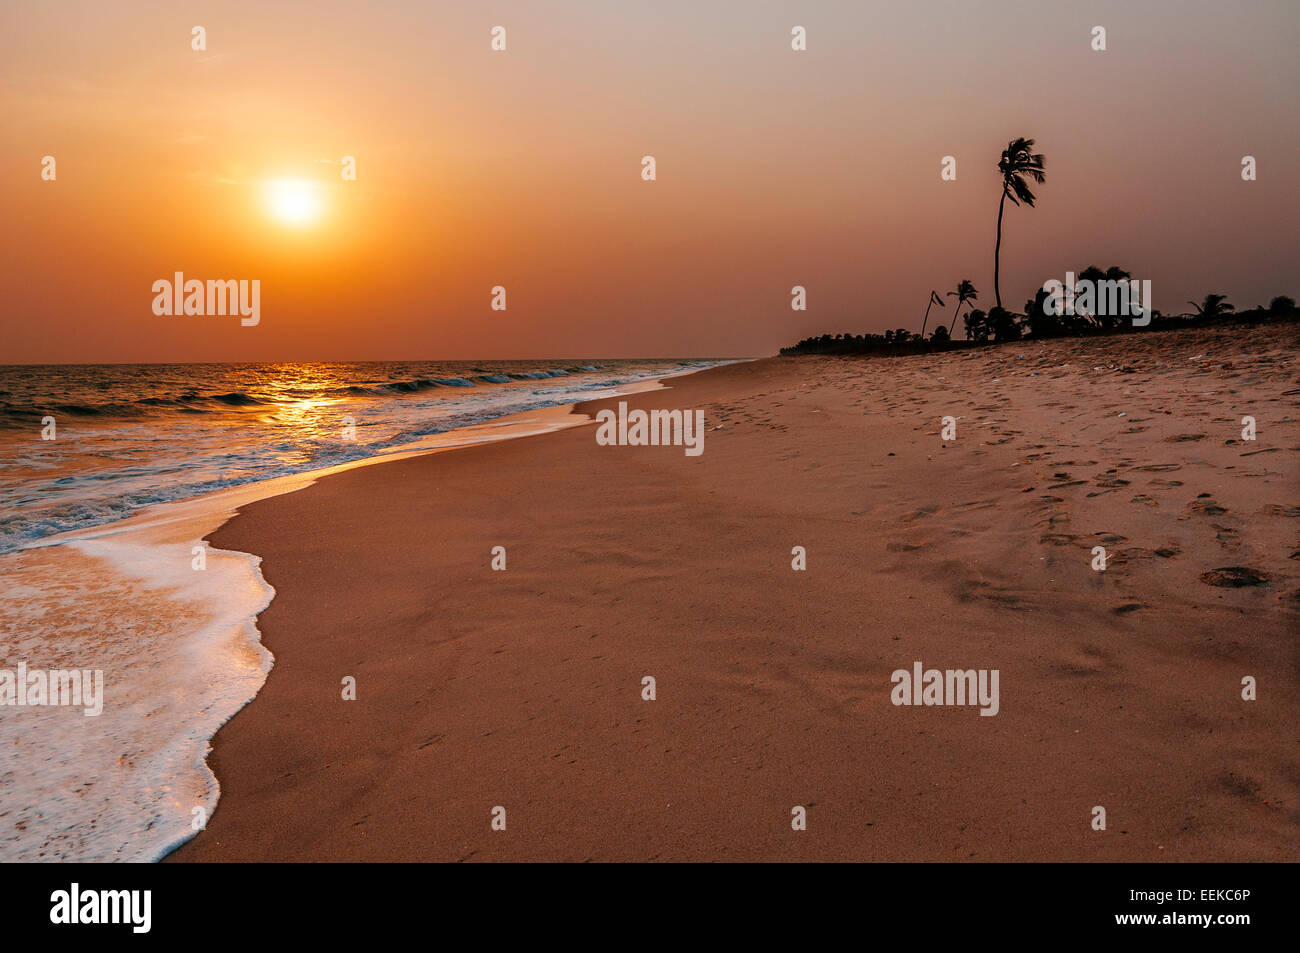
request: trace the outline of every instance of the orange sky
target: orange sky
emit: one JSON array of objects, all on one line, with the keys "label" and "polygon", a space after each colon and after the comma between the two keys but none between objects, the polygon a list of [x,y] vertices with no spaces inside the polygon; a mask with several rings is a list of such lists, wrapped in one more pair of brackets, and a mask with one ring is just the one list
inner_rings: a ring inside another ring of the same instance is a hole
[{"label": "orange sky", "polygon": [[[1036,210],[1008,208],[1003,251],[1003,299],[1018,310],[1041,282],[1089,264],[1119,265],[1152,282],[1154,307],[1175,313],[1212,290],[1247,308],[1284,292],[1300,298],[1300,124],[1296,120],[1300,7],[1293,2],[903,3],[496,2],[485,14],[464,3],[6,3],[0,11],[0,293],[0,362],[325,360],[758,355],[813,333],[918,328],[929,292],[970,277],[991,305],[998,152],[1015,135],[1035,137],[1049,172]],[[151,283],[178,270],[193,278],[261,280],[261,324],[247,329],[235,317],[155,317]],[[322,182],[325,215],[315,226],[289,227],[267,214],[261,183],[282,176]],[[789,309],[792,285],[808,287],[808,312]],[[807,27],[808,52],[790,51],[790,28]],[[492,286],[507,287],[508,311],[489,310]],[[640,157],[656,156],[658,181],[641,181]],[[1257,157],[1258,181],[1241,181],[1241,156]],[[1090,28],[1106,26],[1108,51],[1090,50]],[[957,181],[940,181],[942,156],[957,156]],[[341,156],[356,156],[357,181],[341,181]],[[506,26],[508,51],[492,52],[489,31]],[[206,27],[207,51],[190,50],[192,26]],[[41,181],[43,155],[56,157],[57,181]]]}]

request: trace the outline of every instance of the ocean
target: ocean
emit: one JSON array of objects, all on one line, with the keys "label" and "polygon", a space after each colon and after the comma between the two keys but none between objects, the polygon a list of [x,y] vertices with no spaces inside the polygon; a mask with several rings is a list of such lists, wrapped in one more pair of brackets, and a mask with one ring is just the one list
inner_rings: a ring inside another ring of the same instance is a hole
[{"label": "ocean", "polygon": [[[0,861],[154,861],[195,834],[218,807],[219,785],[205,761],[215,731],[257,694],[274,662],[257,635],[256,618],[275,595],[260,573],[258,555],[211,549],[202,540],[246,502],[303,488],[324,473],[411,453],[507,438],[573,424],[541,410],[636,390],[654,380],[726,362],[667,360],[411,362],[320,364],[0,366],[0,762]],[[24,681],[63,671],[103,673],[102,713],[88,714],[85,706],[15,703],[38,696],[15,682],[21,666]]]},{"label": "ocean", "polygon": [[[52,535],[112,521],[157,503],[192,497],[224,488],[365,458],[432,435],[533,409],[589,399],[638,381],[684,372],[718,362],[667,360],[620,360],[595,362],[533,361],[419,362],[324,364],[2,366],[0,375],[0,553],[17,550]],[[53,417],[55,440],[42,440],[43,421]]]}]

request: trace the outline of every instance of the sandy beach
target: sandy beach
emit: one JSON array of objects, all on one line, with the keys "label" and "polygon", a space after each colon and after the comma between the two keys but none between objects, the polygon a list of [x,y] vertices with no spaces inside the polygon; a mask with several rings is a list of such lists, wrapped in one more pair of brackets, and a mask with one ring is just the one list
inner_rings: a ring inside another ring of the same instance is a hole
[{"label": "sandy beach", "polygon": [[[1300,388],[1295,363],[1300,327],[1294,323],[1024,343],[908,358],[776,358],[712,369],[626,399],[632,407],[703,409],[707,435],[698,458],[675,447],[598,447],[594,425],[345,471],[298,492],[250,504],[210,538],[214,547],[256,553],[276,596],[257,624],[276,663],[259,695],[218,732],[210,760],[222,793],[208,827],[171,856],[172,861],[435,860],[1281,861],[1296,857],[1298,630],[1300,626]],[[1000,710],[893,705],[891,672],[924,667],[999,670]],[[1258,440],[1242,441],[1243,416],[1257,419]],[[806,808],[807,830],[791,830],[793,807]],[[506,547],[507,570],[491,569],[494,546]],[[1242,700],[1243,677],[1257,679],[1257,700]],[[956,440],[941,439],[943,417],[956,417]],[[806,548],[806,571],[792,569],[793,547]],[[1106,547],[1107,569],[1092,569],[1094,546]],[[1106,831],[1092,829],[1094,806],[1106,808]],[[356,701],[341,699],[346,676],[356,678]],[[643,677],[655,678],[655,700],[642,700]],[[506,830],[491,828],[496,806],[506,808]]]}]

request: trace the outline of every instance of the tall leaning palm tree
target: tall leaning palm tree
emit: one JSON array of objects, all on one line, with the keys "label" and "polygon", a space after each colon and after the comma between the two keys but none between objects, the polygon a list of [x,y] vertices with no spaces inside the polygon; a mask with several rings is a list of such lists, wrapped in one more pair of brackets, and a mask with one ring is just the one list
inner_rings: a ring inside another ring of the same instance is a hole
[{"label": "tall leaning palm tree", "polygon": [[1000,289],[1000,249],[1002,234],[1002,224],[1005,201],[1008,197],[1017,205],[1023,204],[1034,208],[1035,197],[1026,180],[1041,184],[1045,181],[1045,160],[1043,155],[1031,153],[1034,143],[1033,139],[1018,138],[1009,142],[997,166],[1003,178],[1003,189],[999,207],[995,253],[995,295],[997,307],[1001,308]]},{"label": "tall leaning palm tree", "polygon": [[947,296],[956,296],[958,299],[954,316],[949,332],[950,338],[955,328],[955,323],[963,306],[977,299],[978,293],[970,280],[964,279],[959,282],[956,290],[947,292]]},{"label": "tall leaning palm tree", "polygon": [[928,316],[930,309],[935,303],[942,307],[946,306],[944,302],[937,291],[931,290],[930,299],[926,311],[921,334],[923,340],[925,336],[925,329],[928,322]]}]

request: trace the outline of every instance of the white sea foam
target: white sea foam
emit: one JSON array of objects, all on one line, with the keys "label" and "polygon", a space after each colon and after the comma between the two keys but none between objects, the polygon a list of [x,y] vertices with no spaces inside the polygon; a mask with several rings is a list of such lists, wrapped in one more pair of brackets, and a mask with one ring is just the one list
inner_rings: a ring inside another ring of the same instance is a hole
[{"label": "white sea foam", "polygon": [[19,661],[51,668],[92,668],[104,671],[103,713],[74,720],[70,709],[0,708],[5,743],[0,750],[0,860],[155,860],[194,833],[194,821],[212,815],[219,788],[204,759],[214,732],[257,693],[273,661],[259,640],[255,620],[274,594],[258,571],[259,556],[207,549],[203,571],[192,569],[192,548],[233,513],[232,500],[211,498],[161,506],[134,519],[60,544],[0,556],[7,592],[1,611],[3,663],[11,669]]},{"label": "white sea foam", "polygon": [[[0,555],[5,592],[0,604],[0,667],[101,669],[105,678],[103,714],[86,718],[78,708],[0,708],[0,861],[153,861],[195,834],[196,808],[207,818],[218,808],[219,784],[205,761],[215,731],[255,696],[273,665],[272,655],[261,645],[255,619],[275,594],[259,573],[260,556],[206,548],[204,570],[193,569],[194,549],[245,504],[305,487],[326,474],[403,457],[545,432],[591,421],[567,408],[550,408],[422,438],[367,459],[235,487],[187,500],[158,504],[125,520],[47,538],[30,548]],[[648,381],[623,392],[660,386]]]}]

